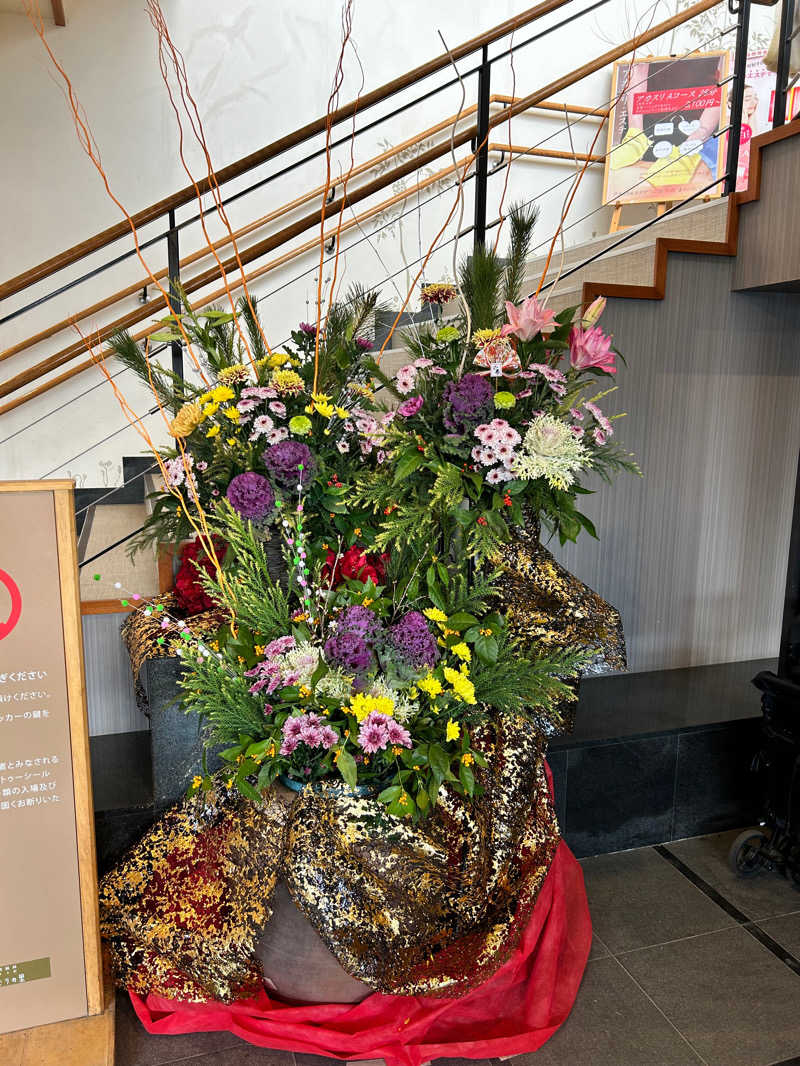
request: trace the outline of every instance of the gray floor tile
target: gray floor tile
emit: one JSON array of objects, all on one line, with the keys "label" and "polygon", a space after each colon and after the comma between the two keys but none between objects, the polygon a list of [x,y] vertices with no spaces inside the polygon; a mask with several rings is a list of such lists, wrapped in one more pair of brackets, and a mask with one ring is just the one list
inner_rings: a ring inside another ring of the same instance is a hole
[{"label": "gray floor tile", "polygon": [[461,1058],[442,1058],[433,1060],[432,1066],[494,1066],[494,1060],[490,1059],[478,1060],[472,1060]]},{"label": "gray floor tile", "polygon": [[241,1041],[230,1033],[203,1033],[172,1036],[155,1036],[148,1033],[142,1026],[134,1012],[127,994],[118,993],[116,1004],[116,1039],[115,1066],[163,1066],[188,1057],[211,1053],[241,1045]]},{"label": "gray floor tile", "polygon": [[618,959],[710,1066],[764,1066],[800,1055],[800,978],[740,926],[627,954]]},{"label": "gray floor tile", "polygon": [[774,918],[763,920],[757,923],[762,929],[797,959],[800,959],[800,913],[796,913]]},{"label": "gray floor tile", "polygon": [[[293,1062],[292,1053],[259,1048],[245,1043],[240,1043],[237,1047],[225,1049],[176,1062],[174,1066],[292,1066]],[[335,1066],[335,1060],[328,1059],[328,1066]]]},{"label": "gray floor tile", "polygon": [[572,1013],[555,1035],[535,1054],[517,1056],[510,1061],[516,1066],[699,1066],[702,1061],[642,992],[614,957],[590,961]]},{"label": "gray floor tile", "polygon": [[593,932],[592,943],[589,955],[589,960],[606,957],[611,954],[607,946],[600,938],[597,934]]},{"label": "gray floor tile", "polygon": [[776,873],[764,873],[752,878],[742,879],[735,876],[728,866],[727,858],[730,845],[741,830],[727,832],[668,843],[668,849],[717,890],[748,917],[756,920],[800,910],[800,892],[786,879]]},{"label": "gray floor tile", "polygon": [[613,954],[726,927],[736,923],[729,915],[714,903],[655,851],[646,848],[595,857],[581,861],[593,925],[598,935]]}]

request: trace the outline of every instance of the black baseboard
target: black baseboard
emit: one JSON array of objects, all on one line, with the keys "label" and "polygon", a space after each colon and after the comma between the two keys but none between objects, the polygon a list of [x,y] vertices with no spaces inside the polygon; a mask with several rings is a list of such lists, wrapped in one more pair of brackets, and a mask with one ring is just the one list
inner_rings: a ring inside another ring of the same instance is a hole
[{"label": "black baseboard", "polygon": [[760,815],[760,798],[755,792],[749,766],[760,744],[760,697],[750,681],[760,670],[776,668],[774,660],[754,660],[728,664],[592,678],[582,682],[574,733],[552,741],[547,759],[553,773],[557,813],[563,836],[578,857],[649,845],[750,824]]}]

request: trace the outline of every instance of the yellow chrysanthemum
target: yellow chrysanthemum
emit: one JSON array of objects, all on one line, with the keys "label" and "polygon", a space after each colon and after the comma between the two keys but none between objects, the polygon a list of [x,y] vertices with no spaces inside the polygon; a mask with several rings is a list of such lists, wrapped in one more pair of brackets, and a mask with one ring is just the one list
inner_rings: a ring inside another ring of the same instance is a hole
[{"label": "yellow chrysanthemum", "polygon": [[242,363],[223,368],[218,374],[218,378],[220,382],[226,385],[246,382],[250,374],[249,368]]},{"label": "yellow chrysanthemum", "polygon": [[214,387],[211,391],[210,395],[212,400],[218,404],[222,403],[235,398],[235,391],[226,385],[222,384]]},{"label": "yellow chrysanthemum", "polygon": [[460,728],[459,724],[451,719],[449,719],[446,726],[446,741],[451,741],[458,740],[460,736]]},{"label": "yellow chrysanthemum", "polygon": [[272,374],[270,380],[271,385],[281,394],[296,394],[303,391],[303,380],[294,370],[275,370]]},{"label": "yellow chrysanthemum", "polygon": [[501,328],[485,328],[483,329],[475,330],[472,335],[472,340],[476,347],[481,348],[492,340],[495,340],[501,336]]},{"label": "yellow chrysanthemum", "polygon": [[223,415],[233,422],[238,422],[240,418],[240,413],[236,407],[226,407],[223,410]]},{"label": "yellow chrysanthemum", "polygon": [[285,352],[275,352],[259,361],[258,365],[261,366],[265,365],[272,369],[279,367],[290,361],[290,355]]},{"label": "yellow chrysanthemum", "polygon": [[219,403],[209,402],[203,406],[203,418],[204,420],[215,415],[219,409]]},{"label": "yellow chrysanthemum", "polygon": [[394,702],[390,697],[369,695],[361,692],[352,697],[348,711],[354,715],[358,722],[362,722],[372,711],[391,716],[394,712]]},{"label": "yellow chrysanthemum", "polygon": [[452,646],[451,651],[462,660],[467,663],[471,661],[471,652],[467,644],[463,641]]},{"label": "yellow chrysanthemum", "polygon": [[218,435],[220,431],[220,426],[215,424],[207,431],[206,436],[208,438],[212,438]]},{"label": "yellow chrysanthemum", "polygon": [[442,693],[443,689],[439,680],[431,675],[429,675],[417,681],[416,687],[427,693],[432,698],[434,698]]},{"label": "yellow chrysanthemum", "polygon": [[474,685],[466,675],[449,667],[444,667],[444,674],[445,678],[451,686],[456,697],[463,702],[472,705],[476,704]]},{"label": "yellow chrysanthemum", "polygon": [[349,417],[349,413],[344,407],[336,406],[336,414],[342,419],[346,419]]},{"label": "yellow chrysanthemum", "polygon": [[197,427],[203,419],[203,413],[200,404],[193,402],[183,405],[170,423],[168,429],[170,435],[176,438],[184,438],[189,436]]},{"label": "yellow chrysanthemum", "polygon": [[439,609],[435,607],[425,608],[423,612],[426,617],[435,622],[443,622],[447,621],[447,615]]}]

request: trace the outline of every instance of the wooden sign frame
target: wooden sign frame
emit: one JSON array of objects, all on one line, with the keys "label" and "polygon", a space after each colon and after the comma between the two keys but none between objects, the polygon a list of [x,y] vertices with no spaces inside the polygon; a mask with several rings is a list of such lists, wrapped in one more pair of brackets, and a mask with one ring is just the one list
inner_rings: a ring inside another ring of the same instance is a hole
[{"label": "wooden sign frame", "polygon": [[53,547],[57,557],[62,625],[75,826],[77,846],[78,890],[80,904],[87,1012],[88,1016],[102,1014],[105,1010],[103,972],[99,920],[97,870],[83,648],[74,503],[74,483],[69,480],[0,481],[0,508],[10,504],[2,498],[8,494],[35,493],[51,495],[53,501],[56,543]]},{"label": "wooden sign frame", "polygon": [[[660,203],[677,199],[673,195],[665,196],[665,189],[653,188],[649,195],[638,195],[632,198],[617,194],[617,190],[610,191],[610,162],[613,152],[618,145],[614,144],[617,104],[612,105],[607,122],[607,140],[603,178],[602,201],[604,206],[615,205]],[[722,64],[720,115],[720,128],[724,127],[728,95],[726,80],[730,63],[730,54],[726,49],[694,53],[682,60],[672,56],[650,55],[638,57],[633,63],[665,63],[679,67],[679,63],[706,58],[717,58]],[[621,72],[627,70],[632,64],[631,59],[617,61],[612,65],[611,86],[611,97],[617,96]],[[717,135],[717,175],[724,170],[725,138]],[[719,198],[724,194],[721,181],[704,195],[703,200]],[[646,190],[646,182],[640,182],[636,186]],[[687,194],[694,190],[687,187]]]}]

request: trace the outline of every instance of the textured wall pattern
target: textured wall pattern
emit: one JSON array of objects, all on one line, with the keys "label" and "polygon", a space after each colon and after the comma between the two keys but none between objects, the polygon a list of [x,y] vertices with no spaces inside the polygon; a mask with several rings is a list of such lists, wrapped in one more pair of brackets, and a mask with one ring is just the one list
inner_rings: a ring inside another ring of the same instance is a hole
[{"label": "textured wall pattern", "polygon": [[566,566],[621,610],[627,634],[630,668],[635,671],[681,667],[777,655],[800,427],[800,363],[797,358],[800,304],[792,293],[731,293],[732,259],[673,254],[664,301],[610,300],[603,322],[629,360],[619,373],[620,391],[602,402],[607,409],[630,412],[616,423],[618,436],[638,456],[644,479],[626,477],[587,500],[586,510],[597,523],[600,544],[587,538],[556,553]]},{"label": "textured wall pattern", "polygon": [[120,636],[120,626],[126,614],[88,615],[83,617],[83,631],[89,726],[90,735],[124,732],[148,728],[148,722],[136,706],[129,658]]}]

